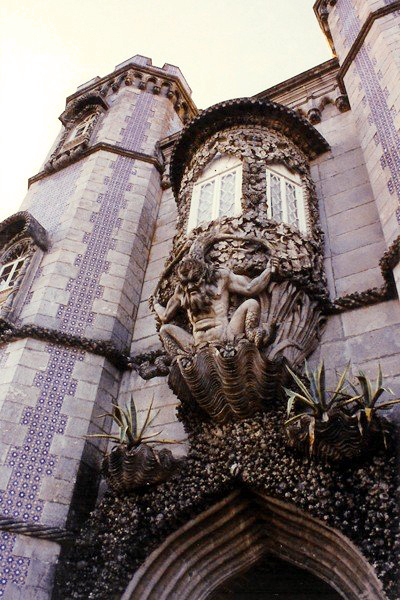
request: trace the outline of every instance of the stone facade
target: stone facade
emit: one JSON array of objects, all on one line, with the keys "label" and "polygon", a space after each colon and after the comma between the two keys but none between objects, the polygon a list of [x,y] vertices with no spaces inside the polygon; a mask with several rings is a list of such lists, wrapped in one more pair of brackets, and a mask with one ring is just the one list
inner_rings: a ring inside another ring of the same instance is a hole
[{"label": "stone facade", "polygon": [[[177,66],[153,67],[150,59],[138,55],[117,66],[112,74],[89,81],[70,96],[60,118],[63,127],[40,172],[32,178],[20,217],[0,228],[1,253],[15,240],[31,240],[29,259],[15,281],[13,292],[0,307],[0,447],[1,567],[0,594],[5,598],[51,598],[60,549],[86,517],[98,498],[100,465],[108,440],[87,435],[112,433],[112,404],[124,405],[133,395],[140,423],[153,416],[149,431],[176,442],[170,447],[176,457],[186,456],[190,444],[199,454],[221,431],[206,424],[197,439],[180,404],[186,393],[178,371],[161,344],[154,302],[166,305],[179,283],[174,269],[186,252],[198,252],[199,240],[230,235],[263,239],[268,252],[249,246],[211,250],[207,260],[253,278],[263,273],[272,254],[280,261],[278,283],[302,288],[302,305],[312,302],[319,319],[299,356],[308,355],[311,367],[324,359],[329,385],[351,360],[354,375],[360,367],[373,377],[380,363],[387,385],[400,397],[399,214],[400,188],[398,58],[400,2],[385,0],[317,0],[314,12],[338,57],[247,99],[227,102],[199,113],[191,100],[191,90]],[[184,506],[176,525],[146,518],[146,500],[128,500],[144,520],[143,547],[150,556],[131,581],[132,571],[146,558],[145,554],[122,573],[118,590],[126,589],[123,599],[158,598],[165,584],[169,598],[207,598],[207,587],[193,585],[196,577],[212,572],[200,549],[195,561],[183,552],[185,592],[174,582],[175,572],[163,578],[163,551],[179,554],[179,546],[190,548],[198,527],[218,528],[223,510],[227,513],[224,548],[234,565],[210,576],[209,592],[271,551],[293,563],[293,540],[290,535],[281,556],[271,540],[259,540],[260,523],[276,510],[276,540],[282,534],[279,518],[302,519],[305,531],[319,529],[327,556],[317,562],[313,540],[296,563],[321,577],[346,598],[387,598],[371,565],[375,557],[389,597],[395,599],[393,576],[381,566],[386,561],[345,528],[329,499],[322,509],[313,475],[298,466],[299,477],[310,485],[310,505],[288,483],[285,505],[278,485],[285,485],[286,453],[271,485],[265,472],[250,473],[246,456],[224,465],[226,448],[215,448],[215,462],[207,465],[214,503],[207,496],[207,472],[177,484],[168,501],[154,493],[150,498],[161,513],[171,511],[171,502]],[[193,186],[209,162],[225,153],[243,161],[241,216],[231,217],[186,232]],[[269,219],[265,169],[279,161],[300,176],[306,203],[307,233]],[[355,487],[361,493],[371,485],[393,485],[387,466],[381,482],[378,461]],[[112,587],[113,561],[94,584],[98,598]],[[246,426],[227,424],[226,441],[246,445]],[[336,576],[329,579],[326,566],[343,544],[347,553]],[[271,431],[276,446],[275,424],[259,417],[255,425],[258,432]],[[61,571],[54,598],[73,593]],[[107,520],[115,508],[107,495],[99,513]],[[324,492],[330,487],[320,466],[315,471]],[[331,485],[345,486],[343,474],[332,476]],[[258,507],[249,521],[244,517],[254,503]],[[271,468],[267,460],[254,456],[263,469]],[[290,353],[281,355],[294,367],[297,362]],[[190,509],[190,485],[197,500]],[[391,409],[391,421],[397,422],[398,409]],[[188,321],[179,321],[178,326],[188,331]],[[392,497],[386,514],[394,514]],[[351,579],[364,572],[364,582]],[[238,531],[229,539],[232,522]],[[239,531],[249,531],[246,543]],[[188,575],[193,561],[195,576]],[[369,498],[366,510],[374,506]]]}]

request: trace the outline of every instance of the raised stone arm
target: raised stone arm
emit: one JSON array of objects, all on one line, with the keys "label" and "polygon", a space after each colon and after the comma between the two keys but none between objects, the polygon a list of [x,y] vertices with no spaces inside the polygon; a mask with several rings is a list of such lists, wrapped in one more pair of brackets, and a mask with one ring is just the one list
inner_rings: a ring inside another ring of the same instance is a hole
[{"label": "raised stone arm", "polygon": [[230,292],[249,297],[259,295],[266,288],[272,276],[277,270],[278,262],[278,258],[271,258],[269,261],[267,266],[261,274],[252,280],[247,277],[230,273],[229,288]]},{"label": "raised stone arm", "polygon": [[156,314],[160,320],[162,324],[167,323],[173,318],[178,310],[181,306],[181,302],[179,297],[176,292],[175,292],[168,302],[166,307],[164,307],[158,303],[154,303],[153,307]]}]

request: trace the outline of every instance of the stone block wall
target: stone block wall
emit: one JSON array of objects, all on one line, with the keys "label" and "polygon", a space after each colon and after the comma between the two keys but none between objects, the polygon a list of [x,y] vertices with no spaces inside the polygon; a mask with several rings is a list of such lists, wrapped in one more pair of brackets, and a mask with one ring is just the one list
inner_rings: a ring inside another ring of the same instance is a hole
[{"label": "stone block wall", "polygon": [[341,65],[341,77],[348,94],[366,166],[373,191],[387,248],[399,237],[400,211],[400,150],[399,123],[400,99],[398,87],[399,73],[399,62],[398,58],[399,40],[398,32],[400,17],[397,3],[392,0],[370,0],[363,2],[356,0],[339,0],[329,11],[328,22]]},{"label": "stone block wall", "polygon": [[[147,267],[144,278],[137,318],[135,324],[130,354],[135,355],[162,348],[157,331],[155,318],[149,307],[149,299],[156,286],[166,260],[172,247],[172,239],[176,231],[177,210],[171,187],[164,191],[160,205],[158,216]],[[184,440],[186,436],[182,424],[177,421],[175,412],[179,401],[168,386],[166,377],[158,377],[144,381],[137,372],[123,374],[119,397],[119,402],[123,404],[133,396],[138,413],[139,422],[143,420],[151,403],[153,407],[152,416],[156,416],[150,431],[162,431],[161,438],[171,440]],[[176,456],[184,454],[186,448],[185,444],[167,445]]]},{"label": "stone block wall", "polygon": [[[165,96],[151,94],[150,90],[126,86],[109,95],[109,107],[96,127],[91,140],[91,145],[103,142],[119,148],[117,152],[102,148],[82,155],[78,161],[47,175],[43,172],[33,180],[22,208],[31,212],[49,232],[51,245],[38,266],[18,318],[17,325],[44,328],[62,336],[74,336],[109,342],[119,351],[129,351],[162,192],[160,159],[157,142],[177,127],[177,118],[173,103]],[[122,373],[103,356],[63,344],[56,336],[54,344],[27,338],[12,342],[1,348],[0,399],[2,479],[0,483],[0,500],[5,516],[44,529],[55,528],[60,534],[93,506],[105,440],[86,439],[84,435],[111,431],[111,418],[97,418],[100,413],[109,411],[118,398]],[[51,592],[52,566],[60,549],[57,543],[49,542],[53,552],[47,566],[37,566],[31,548],[37,541],[25,536],[2,532],[5,543],[1,559],[13,565],[0,582],[0,594],[10,598],[48,598]]]},{"label": "stone block wall", "polygon": [[380,286],[384,283],[378,263],[386,248],[381,225],[362,151],[359,144],[352,111],[339,113],[333,108],[327,107],[323,114],[323,121],[316,126],[330,144],[331,150],[314,161],[311,170],[312,176],[317,188],[321,221],[325,237],[325,265],[332,299],[339,296]]}]

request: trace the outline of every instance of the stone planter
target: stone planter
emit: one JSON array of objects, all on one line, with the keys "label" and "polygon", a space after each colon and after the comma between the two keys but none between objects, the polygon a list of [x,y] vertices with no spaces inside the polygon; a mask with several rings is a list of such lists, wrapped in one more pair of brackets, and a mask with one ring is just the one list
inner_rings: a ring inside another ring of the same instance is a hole
[{"label": "stone planter", "polygon": [[359,427],[357,415],[348,415],[344,412],[338,410],[329,416],[329,420],[325,422],[319,420],[315,420],[314,437],[314,443],[310,450],[309,427],[314,417],[310,415],[304,415],[300,419],[285,426],[288,441],[290,446],[305,454],[322,460],[333,461],[351,460],[359,457],[374,444],[381,442],[379,439],[381,431],[378,424],[379,417],[374,417],[373,421],[367,426],[365,415],[362,416],[362,434]]},{"label": "stone planter", "polygon": [[178,459],[173,456],[171,451],[167,449],[156,450],[144,443],[142,443],[129,449],[124,445],[115,446],[111,452],[104,457],[103,461],[102,470],[109,485],[115,492],[129,492],[147,485],[155,485],[164,481],[169,478],[182,463],[182,459]]}]

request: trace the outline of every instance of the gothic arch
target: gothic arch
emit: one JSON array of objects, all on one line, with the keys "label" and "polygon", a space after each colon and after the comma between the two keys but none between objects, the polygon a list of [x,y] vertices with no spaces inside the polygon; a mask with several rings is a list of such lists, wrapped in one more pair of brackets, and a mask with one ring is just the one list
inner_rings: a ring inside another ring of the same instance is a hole
[{"label": "gothic arch", "polygon": [[205,600],[219,585],[251,567],[264,556],[271,554],[310,572],[328,583],[347,600],[384,600],[386,597],[372,567],[348,538],[320,521],[290,505],[257,492],[236,491],[186,524],[165,540],[163,544],[152,553],[131,580],[121,600]]},{"label": "gothic arch", "polygon": [[35,218],[28,211],[21,211],[9,217],[0,223],[0,271],[4,273],[1,267],[10,269],[11,261],[15,261],[20,258],[18,269],[14,266],[12,271],[8,275],[8,279],[3,279],[3,283],[7,286],[4,290],[0,288],[0,317],[12,320],[17,316],[27,295],[30,284],[44,252],[48,250],[50,243],[47,232]]}]

